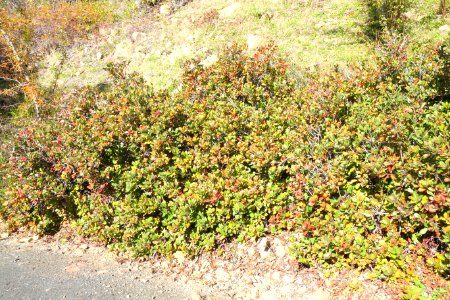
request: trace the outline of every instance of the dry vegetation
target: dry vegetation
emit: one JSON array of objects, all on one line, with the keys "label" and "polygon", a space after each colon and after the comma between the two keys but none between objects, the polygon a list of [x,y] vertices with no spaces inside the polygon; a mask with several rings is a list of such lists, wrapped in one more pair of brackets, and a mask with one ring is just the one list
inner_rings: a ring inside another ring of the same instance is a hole
[{"label": "dry vegetation", "polygon": [[0,214],[12,231],[23,227],[44,234],[54,233],[64,224],[70,224],[81,234],[137,256],[169,255],[181,251],[193,256],[233,240],[257,239],[267,235],[291,234],[291,253],[303,267],[350,268],[371,273],[369,277],[395,285],[407,299],[448,297],[450,254],[450,132],[448,23],[445,1],[356,1],[352,0],[310,1],[194,1],[167,9],[167,2],[147,1],[140,8],[133,2],[114,2],[115,12],[105,8],[113,1],[17,1],[0,7],[0,92],[3,122],[10,128],[2,133],[0,164]]}]

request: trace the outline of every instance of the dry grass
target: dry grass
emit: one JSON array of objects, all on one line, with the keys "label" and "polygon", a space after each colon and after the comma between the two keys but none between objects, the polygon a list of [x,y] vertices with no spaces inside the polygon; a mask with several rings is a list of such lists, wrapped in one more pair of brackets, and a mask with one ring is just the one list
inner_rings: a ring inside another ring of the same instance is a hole
[{"label": "dry grass", "polygon": [[[274,42],[288,59],[293,73],[304,68],[342,65],[368,59],[373,43],[364,36],[364,12],[358,0],[242,0],[238,1],[206,0],[195,0],[168,16],[159,15],[158,7],[138,18],[124,19],[111,30],[106,30],[103,35],[95,36],[89,45],[73,49],[66,62],[60,82],[65,87],[97,83],[104,80],[106,76],[102,69],[108,61],[130,60],[129,70],[141,73],[147,81],[158,87],[166,87],[172,84],[179,74],[181,65],[186,59],[194,57],[212,58],[224,44],[235,42],[246,44],[250,38],[255,44]],[[418,41],[432,42],[442,38],[438,28],[444,24],[448,23],[448,19],[437,18],[434,13],[437,9],[438,1],[434,0],[422,1],[411,13],[413,23],[412,38]],[[134,16],[129,5],[122,13],[130,16]],[[46,79],[51,78],[51,70],[47,67]],[[104,59],[97,59],[97,52],[103,53]]]}]

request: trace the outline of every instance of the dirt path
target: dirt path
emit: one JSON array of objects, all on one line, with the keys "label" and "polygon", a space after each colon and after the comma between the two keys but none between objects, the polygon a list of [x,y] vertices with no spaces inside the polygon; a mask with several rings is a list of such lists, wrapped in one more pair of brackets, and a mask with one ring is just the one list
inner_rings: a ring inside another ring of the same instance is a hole
[{"label": "dirt path", "polygon": [[29,239],[22,240],[13,238],[8,238],[0,241],[0,299],[129,299],[200,299],[200,287],[186,284],[161,275],[144,270],[130,264],[120,264],[109,255],[98,249],[87,249],[83,247],[75,249],[67,248],[63,250],[51,244],[47,244]]},{"label": "dirt path", "polygon": [[364,275],[337,273],[328,278],[318,268],[302,269],[288,254],[286,236],[269,237],[245,244],[231,243],[221,246],[216,252],[205,252],[194,258],[190,259],[177,252],[170,258],[155,257],[142,261],[128,258],[126,254],[115,254],[104,247],[98,246],[77,235],[70,230],[63,229],[56,236],[40,238],[31,236],[24,232],[9,236],[0,220],[0,299],[187,299],[191,300],[210,299],[265,299],[269,300],[286,299],[305,299],[316,300],[339,299],[391,299],[385,286],[366,280]]}]

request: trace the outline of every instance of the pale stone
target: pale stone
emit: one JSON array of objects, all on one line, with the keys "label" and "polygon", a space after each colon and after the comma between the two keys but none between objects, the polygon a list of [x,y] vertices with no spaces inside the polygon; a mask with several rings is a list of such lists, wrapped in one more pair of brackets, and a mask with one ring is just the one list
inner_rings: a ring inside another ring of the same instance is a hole
[{"label": "pale stone", "polygon": [[170,5],[166,4],[164,4],[160,6],[160,14],[166,16],[170,15],[171,11],[171,9]]},{"label": "pale stone", "polygon": [[140,33],[138,32],[133,32],[131,36],[132,40],[135,41],[137,40]]},{"label": "pale stone", "polygon": [[79,248],[85,250],[89,248],[90,247],[86,244],[83,244],[79,246]]},{"label": "pale stone", "polygon": [[314,26],[316,27],[314,28],[319,29],[325,26],[327,24],[325,22],[321,21]]},{"label": "pale stone", "polygon": [[146,36],[145,33],[141,32],[133,32],[131,36],[131,39],[135,42],[141,40],[143,40],[145,37]]},{"label": "pale stone", "polygon": [[277,257],[281,258],[285,257],[286,253],[286,250],[284,246],[280,245],[275,247],[275,253]]},{"label": "pale stone", "polygon": [[214,64],[218,61],[218,56],[214,54],[211,54],[213,55],[210,55],[205,59],[200,63],[205,67],[208,67]]},{"label": "pale stone", "polygon": [[161,267],[162,269],[166,269],[170,266],[169,265],[167,261],[163,261],[161,264]]},{"label": "pale stone", "polygon": [[272,274],[271,278],[276,281],[280,281],[281,279],[281,273],[278,271],[274,271]]},{"label": "pale stone", "polygon": [[157,49],[155,50],[153,51],[155,52],[153,52],[155,56],[160,57],[161,57],[162,53],[161,50]]},{"label": "pale stone", "polygon": [[33,241],[33,238],[31,237],[26,237],[22,238],[18,241],[21,243],[27,243]]},{"label": "pale stone", "polygon": [[321,289],[319,289],[314,292],[308,295],[307,299],[314,300],[327,300],[331,299],[330,294],[325,291]]},{"label": "pale stone", "polygon": [[257,246],[258,252],[259,250],[260,257],[264,259],[269,257],[271,254],[270,248],[270,244],[267,238],[265,237],[264,237],[258,242]]},{"label": "pale stone", "polygon": [[268,251],[270,247],[270,244],[267,238],[268,237],[264,237],[258,242],[257,247],[259,251],[259,252]]},{"label": "pale stone", "polygon": [[286,284],[286,285],[291,283],[294,282],[294,278],[292,276],[288,275],[284,275],[283,278],[283,283]]},{"label": "pale stone", "polygon": [[440,27],[439,26],[439,30],[442,35],[448,34],[450,31],[450,26],[448,25],[444,25]]},{"label": "pale stone", "polygon": [[9,237],[9,233],[5,232],[0,234],[0,239],[5,239]]},{"label": "pale stone", "polygon": [[221,18],[229,18],[233,16],[239,9],[242,6],[238,3],[234,3],[226,7],[221,10],[220,9],[219,16]]},{"label": "pale stone", "polygon": [[212,282],[213,280],[213,275],[210,273],[206,273],[203,277],[204,281],[208,282]]},{"label": "pale stone", "polygon": [[215,271],[216,279],[219,281],[227,281],[229,278],[230,277],[228,273],[225,269],[221,268],[219,268]]},{"label": "pale stone", "polygon": [[131,57],[134,51],[132,44],[129,40],[124,40],[116,46],[113,56],[115,59],[122,58],[127,58]]},{"label": "pale stone", "polygon": [[272,254],[270,250],[268,251],[264,251],[260,252],[260,257],[264,259],[269,258],[271,255]]},{"label": "pale stone", "polygon": [[264,41],[263,42],[263,38],[257,35],[252,34],[248,34],[247,39],[247,49],[250,51],[255,50],[260,47],[261,47]]},{"label": "pale stone", "polygon": [[103,54],[101,52],[97,52],[96,56],[97,60],[99,60],[103,59]]},{"label": "pale stone", "polygon": [[178,262],[180,264],[184,263],[186,259],[185,254],[181,251],[176,251],[173,255],[174,257]]},{"label": "pale stone", "polygon": [[81,249],[77,249],[71,253],[73,254],[72,255],[76,256],[80,257],[78,256],[83,256],[85,252],[85,250]]},{"label": "pale stone", "polygon": [[100,27],[102,28],[99,28],[99,35],[104,36],[105,36],[109,33],[108,32],[107,28],[103,27]]},{"label": "pale stone", "polygon": [[199,271],[195,271],[192,273],[192,277],[198,279],[202,277],[202,273]]},{"label": "pale stone", "polygon": [[258,288],[254,287],[255,288],[250,289],[249,294],[249,298],[251,299],[255,299],[259,298],[259,296],[260,292],[259,292]]},{"label": "pale stone", "polygon": [[202,300],[203,298],[201,294],[197,291],[195,291],[191,294],[190,299],[191,300]]}]

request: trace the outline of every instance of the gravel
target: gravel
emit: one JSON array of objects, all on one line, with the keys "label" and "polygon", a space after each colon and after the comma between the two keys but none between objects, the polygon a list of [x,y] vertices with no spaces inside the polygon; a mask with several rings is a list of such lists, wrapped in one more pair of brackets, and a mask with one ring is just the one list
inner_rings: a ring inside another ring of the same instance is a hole
[{"label": "gravel", "polygon": [[215,252],[206,252],[192,259],[177,251],[172,257],[152,257],[144,259],[132,259],[128,253],[114,253],[105,248],[82,238],[71,232],[62,230],[57,236],[40,238],[24,232],[10,236],[0,227],[0,295],[0,299],[189,299],[193,300],[208,299],[321,299],[392,299],[389,295],[390,291],[385,285],[365,279],[364,274],[346,273],[336,273],[330,277],[317,268],[304,269],[289,255],[287,237],[282,235],[276,237],[270,236],[243,244],[233,242],[222,245]]}]

